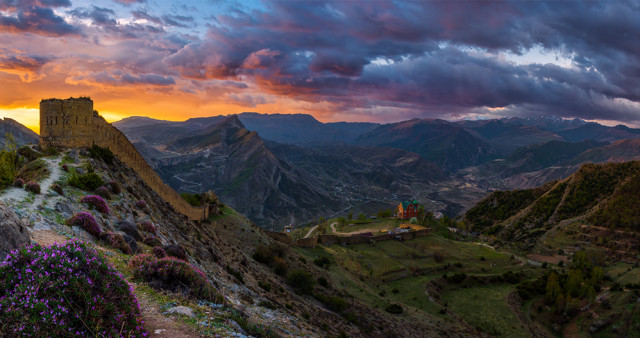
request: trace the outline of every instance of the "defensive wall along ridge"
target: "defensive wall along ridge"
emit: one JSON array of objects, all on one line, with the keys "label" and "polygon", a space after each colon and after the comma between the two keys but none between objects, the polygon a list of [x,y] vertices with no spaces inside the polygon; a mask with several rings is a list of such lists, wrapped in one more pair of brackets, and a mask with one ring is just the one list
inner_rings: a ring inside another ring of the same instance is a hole
[{"label": "defensive wall along ridge", "polygon": [[137,172],[146,183],[178,212],[193,220],[206,220],[209,216],[209,207],[195,207],[186,202],[177,192],[163,182],[153,169],[144,159],[123,133],[114,127],[98,114],[93,108],[93,101],[88,98],[70,98],[68,99],[48,99],[40,101],[40,144],[43,148],[52,147],[68,147],[73,148],[90,147],[94,144],[109,149],[123,162]]}]

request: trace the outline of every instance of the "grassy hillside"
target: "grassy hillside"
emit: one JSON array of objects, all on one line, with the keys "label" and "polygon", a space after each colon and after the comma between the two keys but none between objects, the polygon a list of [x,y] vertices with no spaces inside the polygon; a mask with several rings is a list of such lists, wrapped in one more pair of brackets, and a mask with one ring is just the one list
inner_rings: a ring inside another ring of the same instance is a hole
[{"label": "grassy hillside", "polygon": [[637,229],[636,221],[638,209],[635,194],[640,189],[639,162],[624,162],[626,163],[592,164],[585,164],[573,175],[562,181],[549,183],[543,186],[533,189],[493,193],[467,212],[463,218],[473,229],[489,235],[495,235],[498,240],[511,243],[523,249],[529,250],[535,246],[539,238],[549,230],[561,223],[569,221],[581,222],[593,225],[611,227],[612,229],[625,228]]}]

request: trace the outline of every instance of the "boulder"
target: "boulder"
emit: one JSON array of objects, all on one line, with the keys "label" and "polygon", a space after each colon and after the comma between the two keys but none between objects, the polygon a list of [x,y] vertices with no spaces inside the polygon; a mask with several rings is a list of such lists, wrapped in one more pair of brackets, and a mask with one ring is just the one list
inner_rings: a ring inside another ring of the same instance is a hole
[{"label": "boulder", "polygon": [[184,306],[179,306],[168,309],[167,312],[169,314],[180,314],[186,316],[190,318],[195,318],[195,313],[191,308]]},{"label": "boulder", "polygon": [[139,248],[136,239],[131,236],[130,236],[126,233],[122,235],[125,241],[129,246],[134,254],[139,252]]},{"label": "boulder", "polygon": [[163,248],[167,254],[169,256],[177,258],[182,260],[187,261],[187,254],[185,250],[181,246],[173,244],[169,245],[168,245]]},{"label": "boulder", "polygon": [[22,223],[16,214],[8,207],[4,204],[0,202],[0,261],[3,261],[8,254],[13,250],[30,243],[30,236],[26,227]]},{"label": "boulder", "polygon": [[120,221],[117,226],[118,230],[119,230],[132,237],[137,241],[141,241],[143,239],[139,232],[138,233],[137,227],[134,223],[127,221]]}]

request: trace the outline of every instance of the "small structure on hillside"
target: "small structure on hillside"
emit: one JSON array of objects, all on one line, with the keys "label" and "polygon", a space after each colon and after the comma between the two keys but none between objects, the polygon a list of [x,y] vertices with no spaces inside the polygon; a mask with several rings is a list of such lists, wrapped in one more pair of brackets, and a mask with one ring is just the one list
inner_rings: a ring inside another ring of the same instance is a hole
[{"label": "small structure on hillside", "polygon": [[412,200],[414,201],[404,201],[398,205],[397,218],[402,219],[409,219],[413,217],[417,217],[418,216],[419,204],[417,200]]}]

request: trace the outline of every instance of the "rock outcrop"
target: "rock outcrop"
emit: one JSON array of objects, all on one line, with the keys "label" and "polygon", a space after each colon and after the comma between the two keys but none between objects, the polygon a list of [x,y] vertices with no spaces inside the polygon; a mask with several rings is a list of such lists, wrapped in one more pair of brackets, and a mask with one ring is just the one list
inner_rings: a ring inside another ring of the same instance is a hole
[{"label": "rock outcrop", "polygon": [[13,250],[30,243],[30,237],[27,229],[21,222],[17,215],[8,207],[4,204],[0,202],[0,261],[3,261],[7,255]]}]

